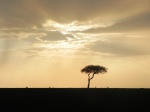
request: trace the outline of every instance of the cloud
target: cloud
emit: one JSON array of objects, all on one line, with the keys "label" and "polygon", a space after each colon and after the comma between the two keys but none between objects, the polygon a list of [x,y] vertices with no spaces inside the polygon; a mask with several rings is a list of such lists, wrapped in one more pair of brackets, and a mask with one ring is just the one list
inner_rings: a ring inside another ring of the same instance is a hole
[{"label": "cloud", "polygon": [[136,16],[125,18],[124,19],[119,21],[120,22],[115,22],[117,23],[110,25],[112,26],[104,27],[94,28],[84,31],[87,33],[110,33],[114,32],[117,33],[132,32],[147,31],[150,29],[150,12],[147,12],[140,14]]},{"label": "cloud", "polygon": [[[146,54],[149,52],[145,50],[143,52],[136,49],[146,49],[146,45],[149,48],[148,44],[142,44],[147,41],[145,41],[141,44],[133,41],[133,43],[138,45],[133,45],[130,43],[130,39],[125,36],[123,41],[118,37],[113,40],[109,37],[110,41],[100,41],[95,42],[98,38],[95,37],[96,33],[102,33],[107,32],[105,33],[116,32],[116,33],[123,32],[133,32],[133,31],[137,32],[143,30],[149,30],[150,11],[149,6],[150,8],[149,0],[112,0],[52,0],[12,0],[14,1],[8,0],[0,0],[0,39],[13,37],[14,38],[18,38],[25,44],[18,45],[18,49],[25,48],[22,46],[27,46],[32,45],[29,47],[35,47],[33,46],[36,42],[37,44],[46,43],[55,43],[56,48],[60,49],[60,43],[65,49],[74,48],[78,43],[80,47],[93,42],[94,42],[95,45],[88,46],[93,50],[99,52],[103,52],[126,56],[129,55],[142,54]],[[43,26],[50,20],[51,22],[47,24],[47,27]],[[20,42],[16,41],[15,45]],[[89,35],[88,33],[94,33]],[[46,34],[41,36],[40,34]],[[105,35],[103,39],[105,40]],[[142,48],[138,46],[143,46]],[[51,46],[51,44],[47,46]]]},{"label": "cloud", "polygon": [[[13,2],[9,0],[1,0],[0,3],[0,28],[1,32],[6,33],[14,32],[19,33],[17,32],[38,33],[45,33],[43,25],[47,22],[47,20],[55,21],[59,26],[64,25],[68,25],[70,26],[62,26],[64,27],[69,31],[74,31],[79,30],[82,32],[87,29],[91,28],[92,29],[87,31],[88,32],[98,32],[102,30],[102,31],[106,32],[123,29],[121,26],[129,28],[126,24],[130,24],[134,19],[132,20],[122,21],[128,17],[133,17],[138,14],[143,14],[143,12],[148,11],[150,10],[149,7],[149,0],[125,0],[112,0],[114,1],[106,0],[53,0],[20,0],[13,0]],[[95,25],[100,26],[106,24],[106,26],[110,26],[113,22],[117,23],[112,26],[104,28],[100,28],[95,30],[93,29],[92,28],[95,28]],[[75,21],[78,21],[78,24],[73,25],[69,25],[71,23]],[[55,27],[55,30],[60,30],[60,28]],[[136,21],[142,24],[140,20]],[[121,20],[121,22],[117,22],[119,21]],[[68,28],[70,27],[71,29]]]},{"label": "cloud", "polygon": [[38,13],[39,9],[34,4],[33,6],[33,2],[29,2],[28,0],[26,2],[24,1],[14,0],[13,2],[9,0],[1,0],[0,3],[1,4],[0,7],[0,15],[1,23],[1,27],[3,26],[5,28],[13,28],[32,27],[34,25],[40,26],[40,23],[45,19],[44,17],[39,15]]},{"label": "cloud", "polygon": [[150,38],[146,37],[135,37],[124,35],[119,36],[115,35],[114,37],[110,36],[108,40],[107,39],[104,41],[100,40],[95,42],[92,44],[88,46],[91,50],[96,52],[105,53],[113,54],[117,56],[128,56],[149,55],[150,53],[149,48],[150,50],[150,46],[149,44]]},{"label": "cloud", "polygon": [[8,28],[14,28],[31,27],[36,25],[38,27],[42,27],[42,25],[46,20],[50,19],[60,23],[69,23],[76,20],[81,21],[86,21],[94,19],[92,18],[102,17],[100,18],[106,17],[110,17],[111,20],[111,16],[117,16],[127,15],[132,13],[136,13],[142,10],[147,10],[149,7],[148,2],[149,4],[149,0],[125,0],[127,1],[121,0],[112,0],[114,1],[106,0],[70,0],[41,0],[24,0],[26,1],[20,0],[13,0],[13,2],[9,0],[1,0],[0,3],[0,21],[1,27]]},{"label": "cloud", "polygon": [[6,63],[6,62],[10,60],[10,58],[12,58],[13,57],[15,53],[14,52],[17,47],[16,40],[17,42],[17,39],[11,38],[12,39],[4,38],[2,39],[0,39],[0,65],[2,65]]},{"label": "cloud", "polygon": [[74,36],[70,34],[62,34],[61,32],[55,31],[49,31],[49,32],[45,34],[46,35],[39,38],[37,38],[43,42],[48,41],[54,41],[67,40],[67,37],[72,38],[74,38]]}]

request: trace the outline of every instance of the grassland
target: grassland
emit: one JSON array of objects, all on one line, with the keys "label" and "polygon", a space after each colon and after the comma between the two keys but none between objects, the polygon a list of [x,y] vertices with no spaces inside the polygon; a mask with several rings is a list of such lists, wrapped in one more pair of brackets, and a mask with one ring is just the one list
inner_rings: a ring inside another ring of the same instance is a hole
[{"label": "grassland", "polygon": [[74,109],[79,107],[87,109],[98,109],[105,108],[109,109],[109,107],[113,107],[115,109],[119,107],[125,108],[129,107],[138,106],[136,107],[143,105],[149,105],[150,97],[150,89],[142,88],[89,88],[91,89],[83,88],[1,88],[0,91],[0,98],[1,100],[0,105],[4,105],[10,107],[21,107],[25,108],[29,106],[37,108],[41,106],[43,106],[52,109],[56,109],[62,107],[70,108],[74,108]]}]

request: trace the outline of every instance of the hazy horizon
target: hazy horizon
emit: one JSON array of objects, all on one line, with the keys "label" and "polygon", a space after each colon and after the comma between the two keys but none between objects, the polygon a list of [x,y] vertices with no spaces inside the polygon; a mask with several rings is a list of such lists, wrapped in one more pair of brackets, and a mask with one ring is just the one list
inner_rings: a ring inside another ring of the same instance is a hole
[{"label": "hazy horizon", "polygon": [[79,71],[87,65],[98,65],[105,66],[109,71],[105,74],[96,75],[91,81],[90,87],[105,88],[150,88],[150,13],[150,0],[0,0],[0,88],[32,87],[39,88],[46,88],[50,87],[59,88],[87,88],[87,80],[88,76]]}]

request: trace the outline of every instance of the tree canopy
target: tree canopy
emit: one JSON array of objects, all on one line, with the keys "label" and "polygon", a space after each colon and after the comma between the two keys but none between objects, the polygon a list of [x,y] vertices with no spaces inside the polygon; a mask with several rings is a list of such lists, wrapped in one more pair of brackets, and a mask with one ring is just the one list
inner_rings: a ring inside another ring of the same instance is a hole
[{"label": "tree canopy", "polygon": [[104,66],[94,65],[88,65],[82,69],[81,68],[81,72],[84,72],[88,74],[92,73],[95,74],[103,73],[107,72],[107,68],[103,67]]}]

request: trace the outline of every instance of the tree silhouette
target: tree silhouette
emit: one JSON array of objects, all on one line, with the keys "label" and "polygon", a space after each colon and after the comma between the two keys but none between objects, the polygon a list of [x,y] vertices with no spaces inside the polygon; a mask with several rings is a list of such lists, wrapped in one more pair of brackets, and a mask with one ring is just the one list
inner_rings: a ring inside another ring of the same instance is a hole
[{"label": "tree silhouette", "polygon": [[[104,66],[94,65],[88,65],[82,69],[81,70],[82,74],[83,72],[87,74],[88,74],[88,84],[87,88],[89,88],[90,84],[90,80],[93,79],[95,74],[104,73],[108,72],[107,71],[107,68],[103,67]],[[92,77],[91,75],[92,73]]]}]

